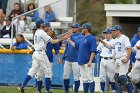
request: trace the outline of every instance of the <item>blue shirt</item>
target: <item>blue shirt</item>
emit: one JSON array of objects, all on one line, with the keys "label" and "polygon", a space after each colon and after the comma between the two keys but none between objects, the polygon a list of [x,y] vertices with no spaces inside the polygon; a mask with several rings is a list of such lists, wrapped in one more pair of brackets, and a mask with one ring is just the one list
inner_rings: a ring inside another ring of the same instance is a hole
[{"label": "blue shirt", "polygon": [[56,56],[59,52],[60,48],[60,47],[59,43],[53,44],[52,45],[49,41],[47,44],[47,46],[46,51],[47,49],[46,53],[50,62],[53,62],[53,56],[52,49],[56,50],[55,51]]},{"label": "blue shirt", "polygon": [[45,21],[52,22],[56,20],[56,18],[54,12],[49,13],[47,12],[46,11],[45,20]]},{"label": "blue shirt", "polygon": [[31,17],[33,21],[34,21],[39,18],[39,15],[37,9],[35,12],[34,10],[34,15]]},{"label": "blue shirt", "polygon": [[[75,46],[78,50],[78,63],[79,65],[86,64],[89,62],[90,56],[92,52],[95,52],[96,54],[96,40],[94,36],[90,34],[88,35],[83,38],[82,39],[80,42],[76,42],[75,45]],[[95,58],[94,56],[93,62],[95,62]]]},{"label": "blue shirt", "polygon": [[[64,53],[63,60],[71,62],[77,62],[78,52],[79,51],[68,42],[66,40],[65,44],[66,42],[66,48]],[[76,41],[79,42],[83,37],[82,33],[79,32],[75,34],[72,34],[71,39],[74,43]]]},{"label": "blue shirt", "polygon": [[[131,47],[135,47],[134,46],[137,42],[138,41],[140,40],[140,36],[139,38],[138,34],[135,34],[131,40]],[[136,58],[135,60],[136,53],[132,52],[130,56],[130,63],[131,65],[134,61],[135,63]]]},{"label": "blue shirt", "polygon": [[28,47],[28,42],[24,41],[26,42],[22,42],[18,44],[19,43],[15,43],[11,46],[16,46],[17,51],[18,50],[23,49],[27,49]]}]

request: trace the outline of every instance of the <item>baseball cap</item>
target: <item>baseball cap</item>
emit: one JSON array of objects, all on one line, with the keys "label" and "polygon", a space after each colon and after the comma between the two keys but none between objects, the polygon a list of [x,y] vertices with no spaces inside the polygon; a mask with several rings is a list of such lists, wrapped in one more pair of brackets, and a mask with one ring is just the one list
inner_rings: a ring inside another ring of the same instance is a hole
[{"label": "baseball cap", "polygon": [[113,26],[112,30],[111,28],[112,31],[117,30],[118,30],[122,31],[122,27],[120,25],[117,25]]},{"label": "baseball cap", "polygon": [[84,29],[92,30],[91,29],[91,25],[88,23],[84,23],[81,28]]},{"label": "baseball cap", "polygon": [[140,25],[137,30],[137,32],[140,32]]},{"label": "baseball cap", "polygon": [[46,26],[50,27],[50,22],[46,21],[44,22],[44,26]]},{"label": "baseball cap", "polygon": [[73,24],[69,27],[76,28],[80,28],[80,24],[76,23]]},{"label": "baseball cap", "polygon": [[37,28],[38,27],[34,26],[30,29],[33,30],[37,30]]},{"label": "baseball cap", "polygon": [[44,23],[43,19],[38,19],[35,21],[36,25],[37,26],[38,26],[42,24],[44,24]]},{"label": "baseball cap", "polygon": [[110,33],[112,33],[111,29],[106,28],[103,32],[104,33],[112,34]]}]

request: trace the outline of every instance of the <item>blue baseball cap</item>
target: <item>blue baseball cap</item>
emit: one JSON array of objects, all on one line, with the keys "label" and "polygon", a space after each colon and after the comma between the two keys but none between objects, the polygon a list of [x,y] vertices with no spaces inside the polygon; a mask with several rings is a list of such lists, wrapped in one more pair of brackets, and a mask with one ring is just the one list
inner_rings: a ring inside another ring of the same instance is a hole
[{"label": "blue baseball cap", "polygon": [[91,24],[88,23],[84,23],[81,28],[83,29],[87,29],[91,31]]},{"label": "blue baseball cap", "polygon": [[76,23],[73,24],[69,27],[76,28],[80,28],[80,24]]},{"label": "blue baseball cap", "polygon": [[140,32],[140,25],[137,30],[137,32]]},{"label": "blue baseball cap", "polygon": [[122,31],[122,27],[120,25],[116,25],[112,27],[114,28],[110,29],[113,31],[118,30]]},{"label": "blue baseball cap", "polygon": [[36,25],[37,26],[38,26],[42,24],[44,24],[44,20],[42,19],[38,19],[35,21]]},{"label": "blue baseball cap", "polygon": [[44,22],[44,26],[46,26],[50,27],[50,22],[46,21]]},{"label": "blue baseball cap", "polygon": [[103,32],[104,33],[111,34],[112,33],[111,29],[106,28]]}]

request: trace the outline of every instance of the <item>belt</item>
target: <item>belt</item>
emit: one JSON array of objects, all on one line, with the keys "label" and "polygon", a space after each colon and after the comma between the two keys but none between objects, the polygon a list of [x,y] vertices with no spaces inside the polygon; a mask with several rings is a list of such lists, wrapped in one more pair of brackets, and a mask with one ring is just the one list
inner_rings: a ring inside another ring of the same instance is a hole
[{"label": "belt", "polygon": [[34,50],[37,51],[44,51],[42,50]]},{"label": "belt", "polygon": [[139,59],[135,59],[138,61],[140,61],[140,57]]},{"label": "belt", "polygon": [[38,51],[41,52],[46,50],[36,50],[34,51]]},{"label": "belt", "polygon": [[112,59],[114,58],[111,57],[100,57],[105,59],[107,60]]}]

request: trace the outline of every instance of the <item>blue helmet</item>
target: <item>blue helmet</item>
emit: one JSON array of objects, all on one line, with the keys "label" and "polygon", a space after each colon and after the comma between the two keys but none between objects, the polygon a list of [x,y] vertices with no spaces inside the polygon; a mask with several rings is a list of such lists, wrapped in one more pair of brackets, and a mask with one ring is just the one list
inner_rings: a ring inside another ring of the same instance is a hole
[{"label": "blue helmet", "polygon": [[91,24],[87,23],[84,23],[81,28],[84,29],[88,29],[90,32],[92,28],[91,29]]},{"label": "blue helmet", "polygon": [[44,26],[46,26],[50,27],[50,22],[46,21],[44,22]]},{"label": "blue helmet", "polygon": [[70,26],[73,28],[80,28],[80,24],[76,23],[75,23]]},{"label": "blue helmet", "polygon": [[102,32],[105,33],[111,34],[112,33],[111,29],[107,28]]},{"label": "blue helmet", "polygon": [[118,30],[122,31],[122,27],[120,25],[116,25],[112,27],[114,28],[110,29],[113,31]]},{"label": "blue helmet", "polygon": [[44,20],[39,18],[38,20],[37,18],[36,22],[35,20],[36,26],[41,26],[39,25],[44,24]]}]

